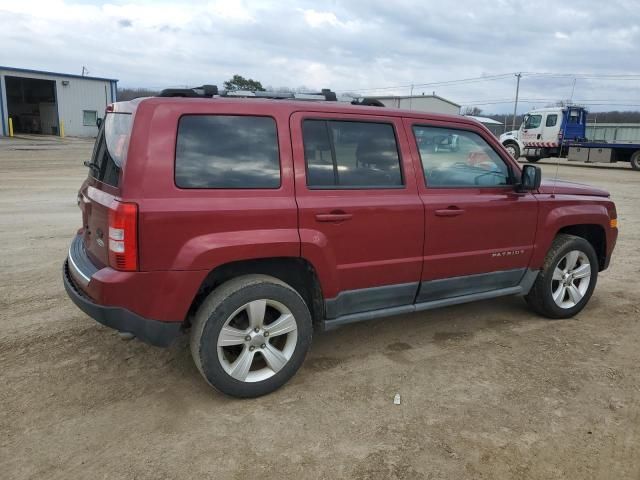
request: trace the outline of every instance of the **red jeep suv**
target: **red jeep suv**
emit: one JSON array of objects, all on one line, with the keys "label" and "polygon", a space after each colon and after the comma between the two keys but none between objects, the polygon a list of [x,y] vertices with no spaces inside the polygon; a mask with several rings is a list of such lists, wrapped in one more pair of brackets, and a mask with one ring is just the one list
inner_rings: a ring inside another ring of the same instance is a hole
[{"label": "red jeep suv", "polygon": [[64,288],[78,307],[99,322],[156,346],[167,346],[177,337],[189,331],[193,359],[207,383],[226,394],[241,397],[261,396],[285,384],[298,370],[310,345],[314,328],[327,329],[349,323],[508,295],[522,295],[534,311],[549,318],[570,318],[585,307],[595,288],[598,273],[608,266],[617,238],[616,208],[606,191],[574,183],[541,181],[539,168],[529,164],[521,168],[491,133],[477,122],[467,118],[325,101],[305,101],[269,98],[236,98],[205,90],[163,92],[162,96],[110,105],[97,137],[87,176],[77,196],[83,223],[73,240],[63,267]]}]

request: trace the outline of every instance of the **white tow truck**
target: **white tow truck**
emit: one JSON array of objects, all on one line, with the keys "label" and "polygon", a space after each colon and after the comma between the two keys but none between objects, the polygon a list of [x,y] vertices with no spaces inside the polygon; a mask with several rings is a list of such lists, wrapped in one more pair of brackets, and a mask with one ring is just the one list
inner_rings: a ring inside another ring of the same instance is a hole
[{"label": "white tow truck", "polygon": [[640,142],[610,142],[595,140],[587,140],[586,135],[587,112],[583,107],[575,106],[534,109],[527,113],[519,130],[506,132],[500,136],[500,141],[514,158],[519,158],[523,156],[530,162],[536,162],[542,158],[555,157],[566,157],[570,160],[581,161],[593,163],[597,162],[612,163],[620,161],[630,162],[633,170],[640,170]]}]

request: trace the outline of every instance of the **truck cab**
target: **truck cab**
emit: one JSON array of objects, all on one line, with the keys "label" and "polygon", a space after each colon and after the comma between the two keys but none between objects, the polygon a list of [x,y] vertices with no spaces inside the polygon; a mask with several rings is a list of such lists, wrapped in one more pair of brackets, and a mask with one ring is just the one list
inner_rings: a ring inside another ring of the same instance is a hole
[{"label": "truck cab", "polygon": [[525,156],[529,162],[535,162],[543,158],[562,155],[561,149],[573,142],[585,140],[587,112],[583,107],[573,106],[567,107],[553,107],[534,109],[525,114],[523,122],[519,130],[507,132],[500,136],[500,141],[514,158]]}]

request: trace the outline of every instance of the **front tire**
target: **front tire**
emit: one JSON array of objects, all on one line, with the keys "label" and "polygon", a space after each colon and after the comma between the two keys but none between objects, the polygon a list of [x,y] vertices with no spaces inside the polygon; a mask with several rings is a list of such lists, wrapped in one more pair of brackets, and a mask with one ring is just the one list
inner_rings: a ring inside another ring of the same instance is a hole
[{"label": "front tire", "polygon": [[191,333],[191,351],[195,364],[202,375],[211,386],[225,394],[236,397],[257,397],[272,392],[286,383],[297,371],[302,364],[311,343],[312,333],[312,322],[309,310],[301,296],[290,286],[276,278],[264,275],[246,275],[231,280],[218,287],[210,294],[197,311]]},{"label": "front tire", "polygon": [[520,156],[521,154],[519,146],[514,142],[508,142],[504,144],[505,148],[512,157],[517,160]]},{"label": "front tire", "polygon": [[588,302],[596,285],[598,273],[598,261],[596,253],[592,245],[586,240],[580,237],[560,233],[555,239],[545,259],[543,267],[525,300],[532,309],[543,316],[554,319],[567,318],[574,316],[582,310]]},{"label": "front tire", "polygon": [[636,170],[636,171],[640,170],[640,150],[637,150],[631,157],[630,162],[632,169]]}]

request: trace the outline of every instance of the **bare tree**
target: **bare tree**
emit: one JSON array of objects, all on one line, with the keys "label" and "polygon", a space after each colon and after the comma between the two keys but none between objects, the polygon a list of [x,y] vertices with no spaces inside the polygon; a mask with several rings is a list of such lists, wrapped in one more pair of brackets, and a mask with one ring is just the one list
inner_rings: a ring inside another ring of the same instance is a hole
[{"label": "bare tree", "polygon": [[477,107],[472,107],[468,106],[463,109],[462,112],[463,115],[474,116],[480,116],[483,110]]}]

